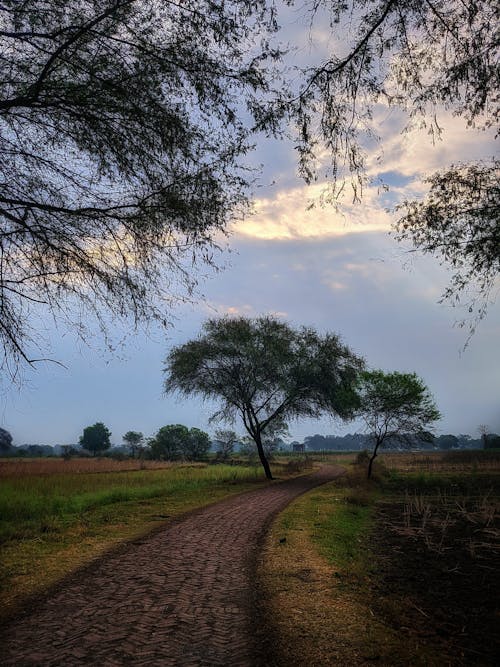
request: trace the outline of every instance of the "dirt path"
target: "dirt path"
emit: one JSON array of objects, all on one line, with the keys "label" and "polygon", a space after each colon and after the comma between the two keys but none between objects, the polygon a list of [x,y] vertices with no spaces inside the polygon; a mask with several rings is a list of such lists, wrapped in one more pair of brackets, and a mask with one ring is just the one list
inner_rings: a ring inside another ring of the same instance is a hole
[{"label": "dirt path", "polygon": [[106,667],[125,665],[142,666],[254,666],[261,663],[255,633],[253,579],[257,552],[264,534],[272,518],[297,496],[338,476],[344,470],[338,466],[325,466],[316,473],[237,496],[180,518],[156,533],[123,547],[71,579],[45,600],[0,631],[0,663],[5,666],[62,666],[91,665]]}]

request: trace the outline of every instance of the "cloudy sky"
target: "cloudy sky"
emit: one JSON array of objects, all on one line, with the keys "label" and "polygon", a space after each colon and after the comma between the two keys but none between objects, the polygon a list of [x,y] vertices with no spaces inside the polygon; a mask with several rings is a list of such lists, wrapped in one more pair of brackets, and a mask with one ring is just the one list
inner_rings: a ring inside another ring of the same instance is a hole
[{"label": "cloudy sky", "polygon": [[[112,442],[118,445],[127,430],[138,430],[149,436],[166,423],[182,423],[212,431],[207,421],[215,406],[162,395],[162,363],[171,345],[184,342],[196,335],[204,319],[213,315],[240,314],[251,316],[274,313],[292,323],[340,333],[353,350],[365,357],[370,367],[419,373],[431,390],[443,415],[437,433],[468,433],[476,437],[480,423],[500,433],[500,299],[493,306],[464,351],[468,331],[453,325],[467,314],[461,309],[437,303],[450,277],[434,257],[417,257],[388,235],[394,215],[386,210],[405,197],[419,196],[425,191],[421,176],[458,161],[491,156],[498,150],[490,134],[466,129],[459,119],[442,115],[443,139],[434,145],[424,131],[401,134],[403,119],[399,113],[379,110],[381,145],[368,156],[368,172],[375,181],[380,177],[391,187],[387,193],[375,184],[366,189],[361,203],[354,205],[347,199],[340,211],[318,205],[308,210],[308,204],[320,197],[322,184],[307,187],[296,175],[296,156],[291,143],[260,140],[253,160],[265,166],[256,191],[255,215],[234,225],[229,242],[231,252],[220,259],[225,269],[203,282],[204,301],[175,309],[174,322],[167,336],[157,330],[128,336],[117,357],[105,353],[98,337],[89,349],[78,345],[73,334],[47,321],[46,325],[52,344],[51,356],[66,365],[66,369],[51,363],[27,374],[21,387],[3,387],[0,425],[12,432],[15,445],[26,443],[63,444],[77,442],[85,426],[102,420],[112,432]],[[312,422],[302,421],[289,425],[292,440],[313,434],[343,434],[358,427],[326,419]]]}]

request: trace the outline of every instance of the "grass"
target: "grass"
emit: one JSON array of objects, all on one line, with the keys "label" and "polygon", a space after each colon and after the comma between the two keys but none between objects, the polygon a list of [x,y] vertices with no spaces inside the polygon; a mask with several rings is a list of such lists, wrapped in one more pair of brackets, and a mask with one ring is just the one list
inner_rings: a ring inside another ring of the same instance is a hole
[{"label": "grass", "polygon": [[62,526],[80,520],[91,511],[111,505],[163,498],[185,496],[202,496],[207,488],[222,485],[254,482],[263,478],[260,470],[252,467],[234,467],[218,465],[205,467],[178,466],[163,470],[149,470],[113,473],[74,473],[38,476],[22,476],[3,480],[0,490],[0,542],[12,539],[22,539],[46,532],[48,526]]},{"label": "grass", "polygon": [[[377,619],[366,594],[371,573],[371,554],[366,550],[365,537],[373,522],[373,511],[379,494],[374,484],[367,484],[360,474],[352,472],[347,476],[306,494],[290,505],[276,520],[269,534],[260,565],[259,586],[265,623],[273,628],[267,645],[270,667],[285,667],[291,664],[298,667],[337,665],[359,665],[381,660],[380,664],[394,664],[400,647],[396,634]],[[410,656],[404,649],[404,659]]]},{"label": "grass", "polygon": [[413,462],[423,455],[408,454],[383,456],[388,469],[379,464],[375,482],[365,481],[362,466],[352,466],[347,476],[301,497],[281,514],[272,527],[261,562],[260,579],[262,614],[273,630],[269,644],[269,664],[274,667],[342,664],[363,665],[373,662],[393,665],[494,664],[494,626],[499,586],[498,547],[500,535],[498,514],[499,470],[496,457],[479,459],[475,457],[429,454],[421,472]]},{"label": "grass", "polygon": [[172,517],[266,483],[260,468],[240,466],[170,466],[164,469],[87,473],[45,473],[3,478],[0,488],[0,543],[2,566],[0,577],[0,618],[7,618],[32,594],[41,592],[60,579],[122,541],[132,539],[147,532]]}]

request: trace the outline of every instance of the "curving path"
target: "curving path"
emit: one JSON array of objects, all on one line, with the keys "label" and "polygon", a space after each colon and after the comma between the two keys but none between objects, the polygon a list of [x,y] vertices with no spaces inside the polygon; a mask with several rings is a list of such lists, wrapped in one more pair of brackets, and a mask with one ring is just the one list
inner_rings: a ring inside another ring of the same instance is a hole
[{"label": "curving path", "polygon": [[324,466],[318,472],[237,496],[183,516],[154,533],[120,548],[74,576],[33,608],[0,630],[0,664],[7,666],[64,666],[91,665],[106,667],[126,665],[154,667],[229,666],[254,666],[260,663],[255,631],[253,578],[258,547],[272,518],[297,496],[342,474],[343,470],[340,466]]}]

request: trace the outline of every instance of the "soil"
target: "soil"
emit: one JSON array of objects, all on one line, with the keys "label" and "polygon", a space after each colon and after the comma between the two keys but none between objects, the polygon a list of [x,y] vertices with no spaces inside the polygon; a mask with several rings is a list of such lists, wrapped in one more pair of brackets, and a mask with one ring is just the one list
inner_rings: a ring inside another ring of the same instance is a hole
[{"label": "soil", "polygon": [[440,502],[427,502],[417,511],[407,502],[385,502],[378,505],[376,517],[376,527],[370,538],[370,548],[375,557],[372,583],[373,607],[386,625],[391,626],[414,645],[418,645],[418,640],[436,656],[448,656],[448,662],[444,662],[442,657],[432,664],[460,666],[500,665],[499,621],[500,579],[500,523],[498,515],[477,507],[469,509],[452,499],[444,503]]}]

